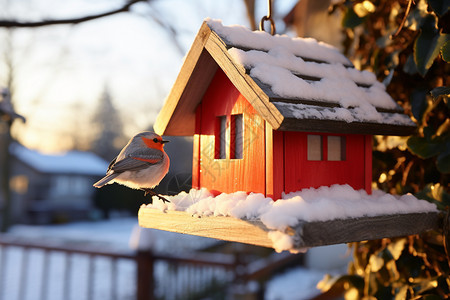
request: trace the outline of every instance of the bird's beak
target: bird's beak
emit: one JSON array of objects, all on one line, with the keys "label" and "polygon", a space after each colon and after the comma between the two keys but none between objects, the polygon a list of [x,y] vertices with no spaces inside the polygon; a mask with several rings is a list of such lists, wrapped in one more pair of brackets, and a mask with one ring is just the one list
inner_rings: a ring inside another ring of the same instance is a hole
[{"label": "bird's beak", "polygon": [[161,143],[164,144],[170,142],[167,140],[162,140]]}]

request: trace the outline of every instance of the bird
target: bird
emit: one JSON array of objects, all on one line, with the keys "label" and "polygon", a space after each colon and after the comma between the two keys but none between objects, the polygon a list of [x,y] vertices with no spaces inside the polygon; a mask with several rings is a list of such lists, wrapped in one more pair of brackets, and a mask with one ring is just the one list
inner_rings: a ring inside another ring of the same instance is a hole
[{"label": "bird", "polygon": [[167,140],[163,140],[161,136],[153,132],[148,131],[144,131],[137,134],[130,139],[126,145],[114,159],[110,162],[105,176],[97,182],[92,185],[95,187],[100,188],[107,184],[110,184],[115,182],[126,186],[130,188],[137,189],[144,191],[144,196],[150,194],[159,198],[164,202],[171,202],[155,192],[154,189],[166,175],[169,169],[170,164],[170,160],[167,154],[164,150],[164,146]]}]

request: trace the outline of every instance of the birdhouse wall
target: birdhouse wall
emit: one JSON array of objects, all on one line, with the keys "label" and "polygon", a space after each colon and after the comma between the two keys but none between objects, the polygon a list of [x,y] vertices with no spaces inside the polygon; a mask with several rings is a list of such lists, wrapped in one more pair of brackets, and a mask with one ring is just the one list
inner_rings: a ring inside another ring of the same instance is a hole
[{"label": "birdhouse wall", "polygon": [[371,190],[371,140],[370,136],[349,134],[345,135],[317,133],[293,132],[284,132],[284,157],[285,161],[284,168],[284,191],[287,193],[310,187],[317,188],[321,186],[329,186],[335,184],[348,184],[355,189],[365,189],[369,194]]},{"label": "birdhouse wall", "polygon": [[248,191],[265,193],[265,123],[252,106],[240,93],[230,81],[222,70],[218,69],[205,94],[196,112],[196,131],[194,137],[193,186],[198,188],[205,187],[214,192],[223,192]]}]

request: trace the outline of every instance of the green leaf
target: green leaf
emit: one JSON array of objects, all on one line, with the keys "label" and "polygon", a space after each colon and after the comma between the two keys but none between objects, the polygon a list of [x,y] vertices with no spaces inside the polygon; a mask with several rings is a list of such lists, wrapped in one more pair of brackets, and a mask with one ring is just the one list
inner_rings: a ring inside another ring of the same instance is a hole
[{"label": "green leaf", "polygon": [[450,10],[450,0],[427,0],[428,4],[432,9],[438,16],[442,16],[443,15]]},{"label": "green leaf", "polygon": [[344,16],[342,21],[342,25],[347,28],[353,28],[363,23],[365,19],[365,17],[362,18],[357,15],[352,7],[351,7],[349,8],[348,8]]},{"label": "green leaf", "polygon": [[420,157],[424,159],[430,158],[439,154],[442,148],[442,143],[438,141],[432,141],[425,138],[415,136],[411,136],[407,141],[407,144],[410,151]]},{"label": "green leaf", "polygon": [[444,34],[440,34],[436,27],[436,19],[434,15],[428,14],[423,20],[421,27],[421,31],[414,44],[414,60],[416,64],[418,70],[421,75],[425,76],[428,70],[432,65],[437,56],[439,55],[441,47],[450,39],[450,35]]},{"label": "green leaf", "polygon": [[412,54],[413,55],[409,55],[406,62],[403,67],[403,71],[408,74],[411,75],[413,75],[419,72],[418,71],[416,64],[414,60],[414,55]]},{"label": "green leaf", "polygon": [[448,41],[444,43],[441,48],[440,51],[442,58],[445,62],[450,63],[450,41]]},{"label": "green leaf", "polygon": [[425,112],[428,106],[428,102],[426,98],[427,92],[427,90],[423,89],[417,89],[411,92],[411,110],[414,117],[417,121],[422,122],[423,113]]},{"label": "green leaf", "polygon": [[436,99],[440,96],[444,95],[449,96],[450,96],[450,87],[448,86],[440,86],[435,88],[430,92],[433,98]]}]

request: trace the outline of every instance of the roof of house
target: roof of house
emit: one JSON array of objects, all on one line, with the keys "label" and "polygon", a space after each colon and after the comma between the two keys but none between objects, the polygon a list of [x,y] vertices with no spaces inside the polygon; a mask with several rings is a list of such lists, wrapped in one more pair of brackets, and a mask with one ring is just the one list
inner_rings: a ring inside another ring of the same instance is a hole
[{"label": "roof of house", "polygon": [[203,24],[186,58],[176,81],[158,117],[154,127],[157,133],[168,135],[194,135],[195,111],[218,68],[222,69],[233,84],[258,112],[275,130],[397,135],[409,135],[415,128],[415,123],[404,113],[402,109],[387,93],[383,84],[377,81],[376,76],[371,72],[357,70],[348,59],[335,48],[311,38],[293,38],[283,35],[273,35],[260,31],[253,32],[242,26],[224,26],[220,21],[207,19]]},{"label": "roof of house", "polygon": [[54,174],[69,174],[88,175],[101,176],[105,175],[108,166],[108,162],[93,153],[80,151],[72,151],[56,154],[44,154],[34,150],[29,149],[17,143],[13,143],[10,147],[10,153],[18,159],[41,173]]}]

